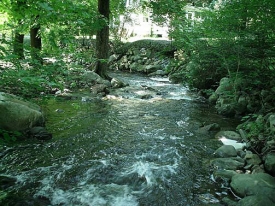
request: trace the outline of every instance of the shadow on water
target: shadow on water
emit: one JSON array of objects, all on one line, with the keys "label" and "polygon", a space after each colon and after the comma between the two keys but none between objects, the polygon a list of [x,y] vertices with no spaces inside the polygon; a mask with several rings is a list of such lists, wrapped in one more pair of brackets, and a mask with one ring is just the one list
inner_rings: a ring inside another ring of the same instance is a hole
[{"label": "shadow on water", "polygon": [[[203,124],[219,123],[223,129],[234,128],[237,122],[217,115],[212,107],[201,101],[185,87],[171,84],[164,78],[150,79],[146,77],[126,74],[112,74],[129,83],[129,86],[112,92],[106,98],[89,101],[81,101],[86,94],[78,94],[79,98],[71,100],[53,99],[48,100],[43,106],[47,120],[47,127],[53,133],[54,137],[50,142],[27,142],[11,148],[1,160],[1,173],[17,179],[16,185],[8,188],[0,193],[8,197],[2,200],[3,205],[69,205],[122,206],[197,205],[220,205],[220,200],[223,196],[222,189],[210,179],[211,171],[208,164],[213,152],[221,143],[213,139],[214,134],[201,134],[195,131]],[[149,93],[150,98],[146,99],[139,98]]]}]

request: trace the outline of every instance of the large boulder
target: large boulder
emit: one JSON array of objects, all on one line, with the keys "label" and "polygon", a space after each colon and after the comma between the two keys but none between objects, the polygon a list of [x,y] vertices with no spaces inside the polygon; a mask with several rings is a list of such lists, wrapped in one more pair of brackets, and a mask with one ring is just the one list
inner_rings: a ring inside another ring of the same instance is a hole
[{"label": "large boulder", "polygon": [[22,131],[27,130],[35,126],[43,126],[44,124],[44,118],[39,106],[33,103],[24,100],[14,95],[9,94],[1,92],[0,93],[0,113],[1,111],[0,120],[0,129],[2,129],[10,131]]},{"label": "large boulder", "polygon": [[246,153],[246,154],[244,158],[246,161],[248,166],[249,165],[257,165],[261,164],[262,160],[261,159],[258,155],[253,153],[249,151],[247,152]]},{"label": "large boulder", "polygon": [[273,203],[270,199],[260,195],[254,195],[252,196],[248,196],[242,199],[238,202],[236,206],[269,206],[274,205],[274,201]]},{"label": "large boulder", "polygon": [[152,64],[150,65],[146,65],[145,67],[145,71],[147,74],[155,72],[158,70],[161,70],[162,68],[162,66],[157,64]]},{"label": "large boulder", "polygon": [[213,176],[215,180],[215,181],[226,180],[231,180],[231,179],[234,175],[238,174],[237,172],[233,170],[219,169],[217,170],[215,170],[213,174]]},{"label": "large boulder", "polygon": [[237,114],[243,114],[250,110],[249,109],[248,106],[250,102],[248,101],[250,100],[248,96],[244,94],[240,94],[236,89],[240,86],[243,81],[239,80],[237,82],[233,81],[229,78],[226,77],[221,79],[218,87],[214,93],[209,97],[209,102],[216,104],[216,108],[218,112],[219,113],[226,116],[233,116]]},{"label": "large boulder", "polygon": [[233,85],[230,79],[230,78],[225,77],[221,79],[219,85],[220,86],[216,89],[215,93],[219,95],[223,95],[233,90]]},{"label": "large boulder", "polygon": [[214,152],[214,155],[217,157],[237,157],[237,152],[234,146],[230,145],[224,145],[220,147]]},{"label": "large boulder", "polygon": [[243,169],[243,168],[245,164],[244,160],[241,159],[243,158],[236,157],[233,157],[229,158],[217,158],[210,161],[210,165],[217,169],[223,170],[221,169],[230,170],[234,170]]},{"label": "large boulder", "polygon": [[[270,175],[266,173],[258,173],[254,174],[238,174],[233,176],[230,185],[233,190],[238,196],[242,197],[258,195],[270,200],[269,202],[273,202],[274,203],[270,205],[274,205],[275,201],[275,195],[274,197],[275,191],[275,178]],[[258,205],[262,205],[264,204],[260,204]]]},{"label": "large boulder", "polygon": [[225,116],[231,117],[235,115],[236,111],[236,101],[230,96],[220,96],[216,103],[215,109],[216,108],[218,113]]},{"label": "large boulder", "polygon": [[112,87],[115,88],[121,88],[126,86],[129,84],[126,84],[120,80],[116,78],[112,78],[111,83]]},{"label": "large boulder", "polygon": [[86,71],[82,74],[81,79],[82,83],[85,84],[95,85],[96,84],[104,84],[108,87],[112,86],[111,85],[109,81],[104,79],[101,77],[96,73],[92,71]]},{"label": "large boulder", "polygon": [[264,166],[267,171],[268,172],[273,175],[275,175],[275,153],[273,152],[268,154],[267,154],[264,159]]}]

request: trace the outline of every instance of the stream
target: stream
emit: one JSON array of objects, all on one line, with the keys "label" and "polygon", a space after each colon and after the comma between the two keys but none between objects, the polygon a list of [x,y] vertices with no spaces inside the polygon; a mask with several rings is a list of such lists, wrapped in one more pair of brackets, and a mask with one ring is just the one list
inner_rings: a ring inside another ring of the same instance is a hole
[{"label": "stream", "polygon": [[237,124],[237,120],[225,118],[215,113],[215,109],[185,87],[181,85],[169,83],[168,78],[154,78],[128,73],[113,72],[109,76],[115,76],[130,86],[112,91],[104,98],[90,98],[89,94],[84,92],[77,94],[72,99],[52,98],[40,103],[45,114],[47,128],[53,135],[53,139],[49,141],[28,140],[7,149],[1,159],[0,166],[1,174],[16,178],[16,184],[10,187],[5,191],[9,198],[4,199],[1,205],[24,205],[105,206],[178,206],[221,205],[220,200],[224,197],[230,195],[226,188],[223,188],[211,179],[211,170],[209,163],[213,153],[222,143],[214,138],[215,132],[205,133],[198,132],[199,127],[213,123],[218,123],[223,130],[234,129]]}]

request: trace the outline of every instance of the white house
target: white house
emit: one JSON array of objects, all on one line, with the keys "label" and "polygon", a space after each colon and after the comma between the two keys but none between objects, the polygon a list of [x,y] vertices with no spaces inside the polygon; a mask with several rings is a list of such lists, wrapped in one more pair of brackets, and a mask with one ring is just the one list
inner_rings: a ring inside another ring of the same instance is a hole
[{"label": "white house", "polygon": [[151,13],[152,12],[148,9],[142,12],[140,8],[141,6],[140,0],[126,0],[126,8],[128,9],[129,13],[125,15],[121,15],[120,18],[120,27],[122,31],[120,32],[126,37],[124,38],[135,37],[140,38],[147,37],[151,37],[168,38],[168,26],[158,26],[157,24],[153,23],[151,17],[150,19]]},{"label": "white house", "polygon": [[[124,38],[134,37],[139,38],[148,37],[152,37],[163,38],[168,39],[169,31],[169,18],[167,21],[162,27],[153,22],[150,17],[152,13],[149,9],[145,10],[138,9],[141,7],[141,0],[126,0],[126,8],[128,8],[128,14],[120,16],[120,31]],[[202,18],[200,14],[202,10],[209,9],[205,7],[196,7],[192,4],[185,5],[186,15],[186,19],[190,20],[192,26],[196,20],[198,22],[202,21]]]}]

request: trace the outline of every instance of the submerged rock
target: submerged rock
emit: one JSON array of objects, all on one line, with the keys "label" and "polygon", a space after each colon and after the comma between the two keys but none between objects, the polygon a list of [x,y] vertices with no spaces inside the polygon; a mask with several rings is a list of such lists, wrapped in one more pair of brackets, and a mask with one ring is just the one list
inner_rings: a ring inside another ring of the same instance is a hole
[{"label": "submerged rock", "polygon": [[39,140],[47,140],[52,139],[52,134],[47,131],[45,127],[35,127],[31,128],[29,132],[31,137],[34,138],[38,139]]}]

